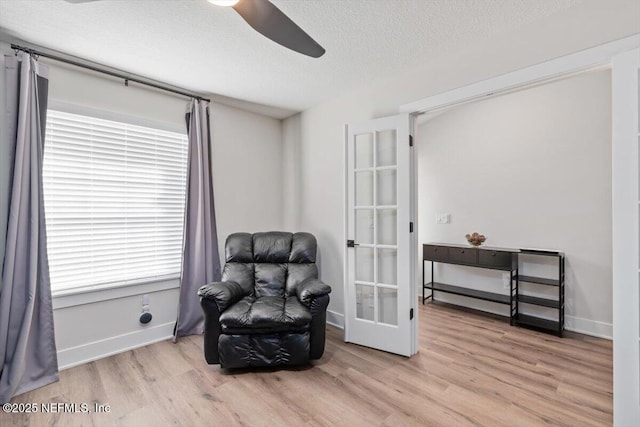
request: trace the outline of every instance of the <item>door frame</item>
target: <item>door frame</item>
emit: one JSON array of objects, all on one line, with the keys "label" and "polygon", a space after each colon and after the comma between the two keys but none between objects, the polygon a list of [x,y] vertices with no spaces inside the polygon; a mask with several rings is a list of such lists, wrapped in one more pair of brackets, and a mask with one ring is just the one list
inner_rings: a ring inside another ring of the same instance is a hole
[{"label": "door frame", "polygon": [[621,53],[640,47],[640,34],[631,36],[534,65],[481,81],[463,86],[399,106],[398,113],[407,113],[417,115],[438,109],[470,102],[495,95],[500,95],[529,86],[536,84],[547,83],[555,79],[567,77],[573,74],[592,69],[601,66],[611,66],[613,57]]},{"label": "door frame", "polygon": [[[600,45],[492,78],[460,87],[406,104],[400,106],[397,112],[417,115],[444,108],[456,106],[523,89],[598,68],[606,68],[613,69],[614,59],[630,51],[640,48],[640,33],[631,36]],[[625,279],[638,258],[638,228],[637,221],[628,221],[628,214],[620,210],[621,206],[627,206],[626,202],[619,199],[628,194],[627,173],[615,173],[621,171],[614,171],[612,179],[613,195],[612,206],[613,236],[612,252],[621,254],[628,253],[630,245],[635,248],[631,256],[624,257],[613,264],[613,304],[621,310],[626,297],[625,292],[630,284]],[[629,385],[616,380],[629,374],[625,366],[620,366],[622,359],[619,354],[614,356],[614,423],[625,416],[624,405],[628,401],[627,395],[638,393],[638,390],[629,390]],[[632,153],[627,153],[622,145],[625,136],[615,128],[616,117],[612,117],[612,148],[614,161]],[[613,340],[622,338],[616,326],[620,319],[614,310],[613,323]],[[631,234],[636,236],[635,242],[631,244],[621,237]],[[416,279],[421,276],[417,267],[414,272]],[[614,341],[614,353],[620,353],[621,348],[616,350],[616,341]],[[636,365],[634,373],[637,379],[638,369]],[[413,194],[413,198],[417,200],[417,194]],[[417,294],[417,288],[412,291]],[[417,259],[417,266],[421,260]]]},{"label": "door frame", "polygon": [[[474,83],[466,85],[399,106],[395,113],[406,113],[416,116],[431,111],[456,105],[460,105],[493,96],[504,94],[538,84],[545,83],[599,67],[611,67],[613,58],[617,55],[640,47],[640,33],[627,37],[534,65]],[[343,242],[347,239],[348,209],[346,188],[347,172],[347,147],[348,133],[346,123],[344,127],[343,162],[343,203],[345,208],[343,214]],[[344,294],[346,296],[347,278],[347,261],[346,246],[343,250]],[[420,256],[421,252],[416,248],[417,259],[415,261],[414,282],[419,283]],[[617,280],[614,272],[613,288],[614,300],[619,289],[624,288],[624,284]],[[418,328],[414,326],[413,339],[417,352],[418,334]],[[613,250],[625,247],[614,239]],[[417,297],[417,289],[414,285],[412,290],[415,301]],[[621,186],[621,182],[613,181],[614,189]],[[346,313],[346,306],[347,302],[345,297],[343,304],[343,313]],[[417,198],[417,194],[413,193],[411,198],[415,204]],[[411,134],[415,135],[415,124],[412,124]],[[415,181],[416,169],[414,166],[412,176]],[[418,323],[418,309],[416,315],[414,325]],[[417,221],[414,221],[415,226],[414,230],[417,236]],[[616,211],[612,219],[616,221]]]},{"label": "door frame", "polygon": [[[613,234],[613,288],[614,390],[614,425],[632,425],[640,419],[640,371],[638,363],[640,358],[638,340],[640,335],[639,318],[639,286],[638,274],[640,250],[639,245],[639,213],[638,209],[639,191],[639,166],[638,149],[640,130],[639,116],[640,90],[640,48],[617,55],[613,58],[612,79],[612,146]],[[632,340],[634,345],[627,345]]]}]

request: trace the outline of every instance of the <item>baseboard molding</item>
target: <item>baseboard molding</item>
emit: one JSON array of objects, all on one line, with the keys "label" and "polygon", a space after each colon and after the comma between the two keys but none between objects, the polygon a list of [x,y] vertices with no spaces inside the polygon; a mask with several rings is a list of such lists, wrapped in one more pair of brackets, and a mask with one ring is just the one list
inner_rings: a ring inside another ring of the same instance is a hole
[{"label": "baseboard molding", "polygon": [[613,334],[613,326],[612,324],[573,316],[565,315],[565,329],[570,331],[605,339],[612,340]]},{"label": "baseboard molding", "polygon": [[334,312],[336,311],[327,310],[327,323],[331,325],[340,329],[344,329],[344,315],[340,313]]},{"label": "baseboard molding", "polygon": [[171,322],[159,325],[97,341],[66,349],[57,352],[59,369],[63,370],[89,362],[161,341],[172,338],[173,334],[173,330],[175,322]]}]

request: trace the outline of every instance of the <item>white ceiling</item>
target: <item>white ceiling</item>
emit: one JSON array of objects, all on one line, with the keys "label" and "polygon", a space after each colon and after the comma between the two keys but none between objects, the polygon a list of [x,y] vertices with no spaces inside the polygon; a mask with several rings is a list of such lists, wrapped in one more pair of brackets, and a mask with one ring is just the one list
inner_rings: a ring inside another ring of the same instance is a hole
[{"label": "white ceiling", "polygon": [[291,112],[304,110],[343,92],[430,61],[449,51],[463,48],[467,44],[501,33],[505,33],[580,4],[581,0],[271,0],[328,51],[322,58],[314,59],[292,52],[258,34],[232,9],[213,6],[205,0],[142,0],[120,1],[106,0],[80,4],[74,4],[59,0],[0,0],[0,30],[9,35],[32,43],[201,93],[216,94],[281,108],[276,115],[285,116]]}]

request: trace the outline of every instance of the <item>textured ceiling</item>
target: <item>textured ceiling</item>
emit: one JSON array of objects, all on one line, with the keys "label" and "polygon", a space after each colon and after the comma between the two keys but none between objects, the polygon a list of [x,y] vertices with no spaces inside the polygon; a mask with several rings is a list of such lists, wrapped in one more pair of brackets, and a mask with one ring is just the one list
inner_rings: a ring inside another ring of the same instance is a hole
[{"label": "textured ceiling", "polygon": [[202,93],[212,93],[296,111],[304,110],[344,91],[427,62],[448,51],[462,48],[466,44],[504,32],[570,8],[583,0],[271,0],[328,51],[322,58],[314,59],[295,53],[276,44],[255,32],[232,9],[213,6],[205,0],[143,0],[121,1],[107,0],[78,4],[57,0],[0,0],[0,29],[5,33],[32,43]]}]

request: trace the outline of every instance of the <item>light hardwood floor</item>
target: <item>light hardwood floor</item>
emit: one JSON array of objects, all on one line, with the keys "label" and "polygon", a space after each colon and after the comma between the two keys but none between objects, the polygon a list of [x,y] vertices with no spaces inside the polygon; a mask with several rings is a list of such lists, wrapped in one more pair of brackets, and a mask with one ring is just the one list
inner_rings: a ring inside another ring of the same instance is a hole
[{"label": "light hardwood floor", "polygon": [[176,344],[166,341],[63,371],[59,382],[15,398],[13,402],[57,402],[110,404],[111,413],[72,414],[66,413],[19,415],[0,414],[0,425],[90,425],[145,426],[182,425],[186,426],[275,425],[399,426],[404,425],[463,426],[596,426],[612,424],[612,345],[610,341],[569,333],[564,339],[512,326],[503,318],[429,303],[420,309],[420,352],[410,359],[344,343],[341,330],[329,326],[325,356],[311,366],[294,369],[226,372],[203,361],[201,336],[185,337]]}]

